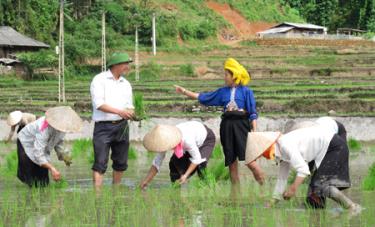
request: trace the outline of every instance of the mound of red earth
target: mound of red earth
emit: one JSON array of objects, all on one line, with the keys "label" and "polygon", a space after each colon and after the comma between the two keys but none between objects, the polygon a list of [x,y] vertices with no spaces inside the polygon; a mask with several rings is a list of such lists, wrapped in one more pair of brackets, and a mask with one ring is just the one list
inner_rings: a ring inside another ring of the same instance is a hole
[{"label": "mound of red earth", "polygon": [[254,22],[250,22],[237,11],[233,9],[227,4],[223,4],[212,1],[208,1],[207,4],[208,7],[217,13],[223,16],[225,20],[227,20],[234,27],[235,31],[226,30],[221,32],[222,38],[226,40],[240,40],[247,39],[255,37],[256,33],[264,30],[268,29],[274,25],[273,23],[269,23],[260,21]]}]

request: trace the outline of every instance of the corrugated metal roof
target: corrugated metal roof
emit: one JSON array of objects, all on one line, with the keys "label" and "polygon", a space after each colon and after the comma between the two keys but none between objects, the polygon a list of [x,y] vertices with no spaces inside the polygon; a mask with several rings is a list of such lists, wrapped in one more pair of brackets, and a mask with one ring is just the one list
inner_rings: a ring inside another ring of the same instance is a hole
[{"label": "corrugated metal roof", "polygon": [[294,28],[295,27],[281,27],[277,28],[273,28],[260,32],[256,33],[259,34],[270,34],[281,33],[286,32]]},{"label": "corrugated metal roof", "polygon": [[14,63],[20,63],[20,61],[16,59],[6,58],[0,58],[0,63],[2,63],[6,65],[8,65]]},{"label": "corrugated metal roof", "polygon": [[306,24],[296,23],[284,22],[282,23],[277,25],[272,28],[274,28],[279,27],[283,25],[285,25],[299,28],[316,29],[320,29],[327,30],[327,28],[325,27],[312,24]]},{"label": "corrugated metal roof", "polygon": [[0,46],[17,46],[38,47],[44,47],[48,48],[50,46],[42,42],[35,40],[24,35],[19,33],[12,28],[7,26],[0,26]]}]

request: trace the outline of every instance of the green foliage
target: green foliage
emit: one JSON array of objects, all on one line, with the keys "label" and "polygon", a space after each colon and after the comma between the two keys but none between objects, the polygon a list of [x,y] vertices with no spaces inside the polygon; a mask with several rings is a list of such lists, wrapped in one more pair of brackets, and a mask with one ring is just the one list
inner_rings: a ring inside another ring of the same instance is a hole
[{"label": "green foliage", "polygon": [[286,4],[298,10],[303,17],[310,23],[326,26],[333,32],[338,28],[343,27],[347,27],[361,29],[375,32],[375,26],[373,26],[373,22],[375,19],[375,9],[373,0],[350,0],[346,1],[330,0],[322,0],[318,1],[308,0],[281,0],[282,4]]},{"label": "green foliage", "polygon": [[179,66],[179,71],[182,76],[188,76],[192,77],[196,76],[194,70],[194,68],[192,64],[184,64]]},{"label": "green foliage", "polygon": [[368,172],[368,174],[364,179],[362,183],[362,186],[364,190],[371,191],[375,190],[375,163],[373,163]]},{"label": "green foliage", "polygon": [[255,21],[278,22],[286,21],[293,22],[302,22],[302,21],[297,10],[293,9],[288,5],[284,4],[280,4],[280,1],[276,0],[266,0],[262,1],[254,0],[223,0],[219,2],[229,3],[231,7],[239,11],[243,15],[250,21]]},{"label": "green foliage", "polygon": [[348,142],[348,146],[351,152],[352,151],[359,151],[362,147],[361,143],[357,140],[353,138],[349,138]]},{"label": "green foliage", "polygon": [[18,53],[17,56],[18,59],[23,62],[28,69],[31,77],[33,77],[33,69],[37,68],[48,67],[56,67],[58,63],[58,58],[56,54],[53,51],[49,50],[40,50],[42,51],[34,52],[26,52]]}]

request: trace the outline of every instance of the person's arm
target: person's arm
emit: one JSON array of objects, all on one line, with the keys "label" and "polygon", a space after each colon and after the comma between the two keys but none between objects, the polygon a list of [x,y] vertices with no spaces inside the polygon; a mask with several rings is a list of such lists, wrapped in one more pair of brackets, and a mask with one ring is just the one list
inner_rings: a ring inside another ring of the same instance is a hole
[{"label": "person's arm", "polygon": [[56,145],[55,145],[54,149],[57,155],[59,161],[64,161],[64,162],[66,166],[70,166],[72,163],[72,159],[71,152],[68,150],[66,150],[63,144],[64,142],[62,137]]},{"label": "person's arm", "polygon": [[193,163],[190,163],[190,164],[186,172],[180,177],[179,182],[180,184],[184,184],[187,180],[191,173],[196,169],[198,165]]},{"label": "person's arm", "polygon": [[145,178],[140,184],[140,188],[143,189],[145,189],[147,186],[149,184],[159,171],[160,168],[162,164],[166,154],[166,152],[161,152],[163,153],[158,153],[156,157],[154,159],[147,176]]},{"label": "person's arm", "polygon": [[134,111],[130,109],[126,110],[122,110],[112,107],[109,105],[105,103],[104,94],[104,87],[100,80],[100,79],[95,78],[92,82],[90,87],[90,91],[92,100],[92,105],[97,109],[104,112],[109,113],[116,114],[125,119],[130,119],[134,116]]},{"label": "person's arm", "polygon": [[11,125],[11,130],[7,139],[6,142],[10,142],[15,132],[16,125],[12,126]]},{"label": "person's arm", "polygon": [[250,170],[251,170],[256,181],[261,185],[263,185],[265,182],[265,175],[264,173],[256,161],[253,161],[248,164],[247,165]]},{"label": "person's arm", "polygon": [[286,200],[288,200],[292,197],[295,196],[296,192],[298,188],[303,182],[305,178],[306,177],[298,176],[297,176],[295,180],[290,186],[283,194],[283,198]]},{"label": "person's arm", "polygon": [[152,180],[158,172],[158,169],[153,165],[152,165],[148,173],[148,174],[142,182],[141,181],[140,187],[141,189],[145,189],[149,183],[149,182],[153,181]]},{"label": "person's arm", "polygon": [[251,121],[252,129],[251,130],[252,132],[256,132],[257,130],[257,120],[255,119]]},{"label": "person's arm", "polygon": [[187,90],[187,89],[177,85],[174,85],[175,89],[176,89],[176,93],[185,95],[186,96],[193,99],[198,99],[199,93],[197,93]]},{"label": "person's arm", "polygon": [[61,175],[59,171],[50,163],[47,162],[47,163],[42,164],[41,167],[48,169],[50,171],[51,171],[52,178],[56,181],[59,181],[61,179]]},{"label": "person's arm", "polygon": [[273,192],[273,196],[274,201],[278,201],[283,199],[282,195],[283,195],[284,192],[287,185],[288,175],[289,177],[290,166],[288,162],[282,161],[281,162],[279,165],[280,165],[279,170],[277,181]]},{"label": "person's arm", "polygon": [[97,108],[98,110],[109,113],[116,114],[120,116],[125,119],[132,119],[134,115],[134,110],[132,109],[121,110],[112,107],[107,104],[103,104]]}]

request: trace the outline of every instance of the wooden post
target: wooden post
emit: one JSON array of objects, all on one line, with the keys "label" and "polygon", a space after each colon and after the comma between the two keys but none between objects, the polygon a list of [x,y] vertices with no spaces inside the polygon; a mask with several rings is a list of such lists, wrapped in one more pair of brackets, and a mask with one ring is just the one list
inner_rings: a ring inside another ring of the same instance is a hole
[{"label": "wooden post", "polygon": [[64,0],[60,0],[60,10],[59,39],[59,71],[58,69],[59,75],[59,104],[60,102],[64,102],[66,101],[65,96],[64,69]]},{"label": "wooden post", "polygon": [[102,71],[106,71],[106,41],[105,24],[105,12],[103,9],[102,18]]},{"label": "wooden post", "polygon": [[156,17],[155,13],[153,13],[152,20],[152,40],[153,54],[155,57],[156,53],[156,20],[155,16]]},{"label": "wooden post", "polygon": [[136,24],[135,35],[135,73],[136,73],[135,77],[136,81],[139,81],[139,58],[138,41],[138,27]]}]

